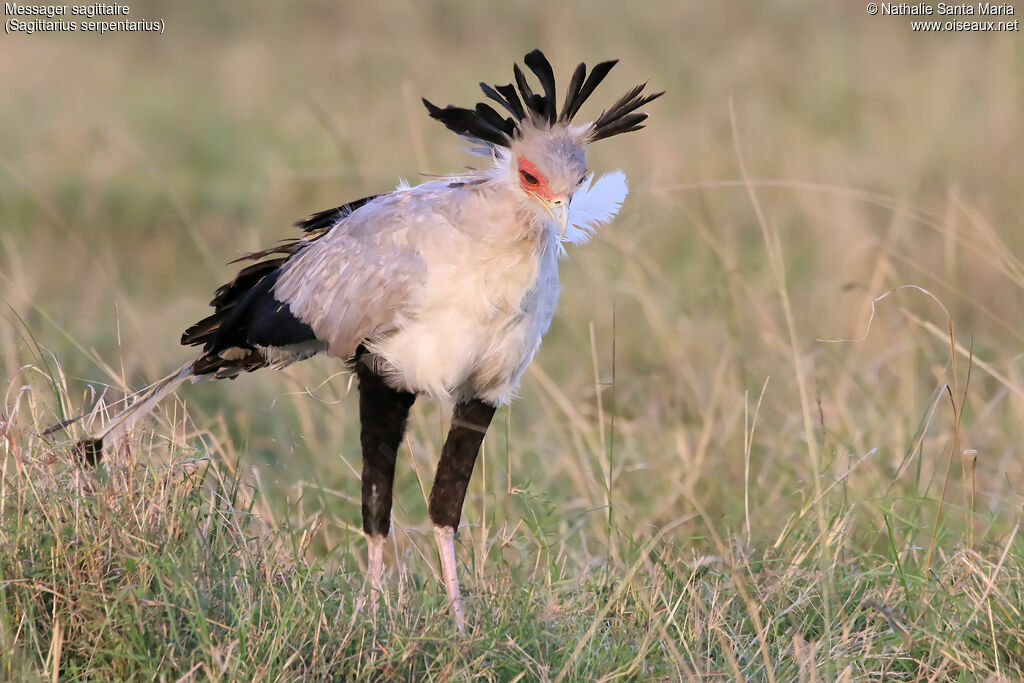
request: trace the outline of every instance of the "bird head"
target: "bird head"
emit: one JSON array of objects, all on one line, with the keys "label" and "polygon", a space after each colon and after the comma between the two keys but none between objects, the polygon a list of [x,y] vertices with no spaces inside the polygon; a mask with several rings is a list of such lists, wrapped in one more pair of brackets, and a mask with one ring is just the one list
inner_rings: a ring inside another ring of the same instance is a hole
[{"label": "bird head", "polygon": [[573,195],[586,179],[588,174],[584,146],[564,129],[557,134],[553,131],[535,131],[513,141],[507,170],[520,195],[521,204],[528,213],[532,213],[540,220],[550,217],[557,228],[560,236],[564,236],[568,223],[569,205]]},{"label": "bird head", "polygon": [[561,110],[556,104],[554,70],[540,50],[533,50],[523,60],[539,81],[542,92],[535,92],[518,64],[513,67],[515,85],[493,86],[481,82],[480,87],[487,97],[500,105],[509,114],[505,117],[486,103],[479,103],[472,109],[449,105],[442,109],[423,99],[431,116],[462,137],[473,142],[482,153],[508,163],[509,179],[519,193],[525,208],[541,218],[549,215],[563,237],[569,222],[569,205],[574,195],[588,177],[585,146],[598,140],[642,128],[648,114],[636,111],[664,93],[644,94],[645,83],[631,89],[593,121],[582,125],[572,125],[573,118],[615,64],[615,60],[598,63],[588,74],[586,64],[579,64],[572,75]]}]

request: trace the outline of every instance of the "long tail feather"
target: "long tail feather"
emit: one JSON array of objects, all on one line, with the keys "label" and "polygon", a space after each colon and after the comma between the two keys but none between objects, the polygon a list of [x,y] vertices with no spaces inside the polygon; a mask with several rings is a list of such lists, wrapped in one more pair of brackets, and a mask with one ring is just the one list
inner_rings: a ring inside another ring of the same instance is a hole
[{"label": "long tail feather", "polygon": [[116,415],[99,430],[76,443],[74,451],[79,458],[89,465],[95,465],[102,459],[103,447],[108,447],[122,438],[142,419],[152,412],[163,399],[176,390],[178,386],[194,375],[194,367],[197,359],[192,359],[173,373],[155,383],[129,406]]}]

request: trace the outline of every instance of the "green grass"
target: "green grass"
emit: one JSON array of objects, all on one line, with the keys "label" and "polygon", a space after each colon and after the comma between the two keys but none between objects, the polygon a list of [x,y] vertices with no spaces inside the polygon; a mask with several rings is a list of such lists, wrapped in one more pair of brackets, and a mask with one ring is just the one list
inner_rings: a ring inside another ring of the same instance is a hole
[{"label": "green grass", "polygon": [[[830,504],[825,537],[810,518],[795,521],[775,543],[751,544],[710,531],[708,538],[678,538],[673,524],[643,540],[621,528],[613,528],[616,559],[577,567],[581,549],[574,537],[527,518],[519,531],[495,530],[478,544],[479,528],[464,529],[460,544],[471,625],[467,636],[456,638],[436,584],[427,537],[415,533],[399,552],[387,597],[376,612],[358,604],[363,591],[355,534],[346,534],[327,569],[323,553],[310,560],[310,542],[321,532],[321,519],[294,514],[289,524],[270,525],[252,491],[201,450],[172,449],[167,464],[126,464],[88,472],[9,446],[4,464],[0,612],[5,677],[22,680],[51,671],[58,661],[62,678],[177,678],[184,675],[230,679],[423,677],[558,678],[718,676],[790,680],[805,676],[886,678],[1020,676],[1024,660],[1020,566],[1024,547],[1015,528],[1000,547],[984,542],[974,549],[943,531],[935,568],[926,574],[921,567],[930,530],[910,530],[885,512],[886,529],[903,528],[881,540],[877,552],[856,549],[856,512]],[[928,501],[913,501],[911,511],[928,513]],[[697,548],[712,548],[718,553],[698,555]]]},{"label": "green grass", "polygon": [[[1024,307],[1022,45],[1015,35],[913,35],[900,17],[868,17],[861,8],[792,1],[762,7],[590,4],[584,13],[543,6],[398,3],[386,9],[322,2],[287,11],[269,2],[251,2],[245,14],[141,4],[132,12],[168,21],[165,36],[4,36],[0,78],[10,90],[0,116],[0,359],[7,380],[0,388],[0,678],[19,680],[565,679],[1012,680],[1024,678],[1021,511],[1024,500]],[[68,434],[40,435],[41,428],[120,399],[185,361],[179,332],[202,315],[213,289],[234,273],[225,261],[288,236],[294,218],[429,172],[457,169],[469,161],[452,137],[422,114],[417,97],[465,104],[480,79],[504,81],[511,61],[535,46],[545,48],[562,78],[577,60],[622,59],[594,108],[644,78],[668,94],[652,105],[649,129],[593,146],[591,168],[626,170],[632,191],[619,220],[564,262],[560,311],[516,403],[497,414],[470,489],[457,547],[470,627],[457,637],[446,612],[425,502],[447,419],[430,401],[417,402],[399,464],[384,603],[360,609],[365,548],[360,529],[356,404],[341,366],[324,358],[227,382],[186,387],[97,472],[81,469],[66,445],[101,418],[91,413]]]}]

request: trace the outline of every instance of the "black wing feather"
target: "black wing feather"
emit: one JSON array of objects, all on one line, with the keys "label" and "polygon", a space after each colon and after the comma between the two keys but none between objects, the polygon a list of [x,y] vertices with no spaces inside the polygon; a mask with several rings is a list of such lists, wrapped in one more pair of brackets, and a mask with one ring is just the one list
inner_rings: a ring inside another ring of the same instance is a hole
[{"label": "black wing feather", "polygon": [[334,226],[339,221],[381,195],[371,195],[339,206],[312,214],[303,220],[297,221],[294,225],[307,233]]},{"label": "black wing feather", "polygon": [[[306,234],[301,238],[286,240],[276,246],[240,257],[234,261],[256,261],[241,269],[233,280],[217,289],[211,303],[215,312],[186,329],[181,338],[182,345],[203,346],[204,356],[197,361],[194,371],[196,375],[214,374],[219,377],[233,377],[243,371],[251,372],[269,364],[261,347],[284,347],[317,340],[312,328],[292,314],[287,304],[277,300],[272,291],[286,264],[298,253],[327,234],[352,213],[377,197],[367,197],[311,215],[295,224]],[[223,358],[220,353],[228,349],[240,350]]]}]

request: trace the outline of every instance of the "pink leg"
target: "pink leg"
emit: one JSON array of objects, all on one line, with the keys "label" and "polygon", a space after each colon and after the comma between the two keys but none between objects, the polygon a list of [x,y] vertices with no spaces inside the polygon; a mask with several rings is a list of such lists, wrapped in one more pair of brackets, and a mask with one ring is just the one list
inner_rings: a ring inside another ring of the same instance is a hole
[{"label": "pink leg", "polygon": [[449,601],[450,609],[458,631],[465,631],[465,619],[461,603],[459,585],[456,570],[456,563],[454,547],[455,530],[451,527],[443,526],[434,526],[434,533],[440,558],[443,581]]}]

